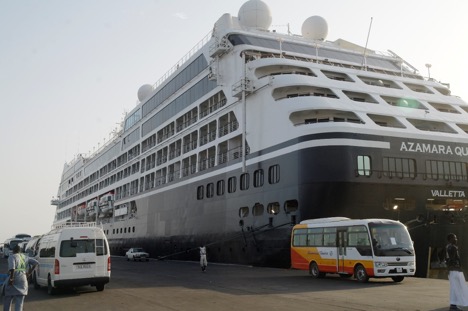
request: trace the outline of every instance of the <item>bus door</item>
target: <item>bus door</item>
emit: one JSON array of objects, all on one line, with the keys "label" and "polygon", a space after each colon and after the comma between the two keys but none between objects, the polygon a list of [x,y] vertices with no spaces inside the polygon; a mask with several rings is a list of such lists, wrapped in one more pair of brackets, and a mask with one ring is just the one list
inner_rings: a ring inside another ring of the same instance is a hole
[{"label": "bus door", "polygon": [[343,272],[345,272],[345,265],[347,245],[347,229],[342,229],[338,228],[337,231],[337,244],[336,242],[337,248],[337,271],[338,273]]}]

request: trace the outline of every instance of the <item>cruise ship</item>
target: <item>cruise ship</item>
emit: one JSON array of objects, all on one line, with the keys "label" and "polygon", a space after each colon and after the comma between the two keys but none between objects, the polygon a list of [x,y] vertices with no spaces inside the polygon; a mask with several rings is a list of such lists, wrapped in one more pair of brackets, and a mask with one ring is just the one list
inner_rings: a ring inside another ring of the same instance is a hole
[{"label": "cruise ship", "polygon": [[452,94],[447,85],[422,75],[394,51],[378,52],[342,39],[327,41],[328,24],[321,16],[311,16],[303,22],[301,35],[283,34],[270,29],[272,17],[268,4],[259,0],[249,0],[240,7],[237,17],[227,13],[220,17],[210,33],[156,83],[144,85],[138,90],[138,104],[125,116],[121,127],[105,145],[91,155],[80,154],[64,166],[57,196],[52,202],[56,209],[54,224],[73,222],[98,222],[107,234],[112,254],[121,256],[129,247],[142,246],[153,258],[198,260],[198,246],[206,245],[208,261],[279,267],[290,267],[290,238],[292,226],[302,220],[324,217],[385,218],[398,220],[406,225],[413,239],[417,256],[417,275],[424,277],[443,265],[443,250],[448,232],[458,234],[462,258],[468,258],[468,197],[468,104]]}]

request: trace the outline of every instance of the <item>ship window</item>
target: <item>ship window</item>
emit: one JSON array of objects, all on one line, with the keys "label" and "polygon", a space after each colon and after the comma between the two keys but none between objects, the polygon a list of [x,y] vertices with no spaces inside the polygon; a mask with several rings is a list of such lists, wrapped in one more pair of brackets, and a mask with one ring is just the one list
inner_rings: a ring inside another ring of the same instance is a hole
[{"label": "ship window", "polygon": [[394,177],[403,178],[416,178],[416,167],[415,160],[413,159],[402,158],[384,157],[383,160],[383,175],[390,178]]},{"label": "ship window", "polygon": [[268,65],[270,66],[266,66],[260,67],[255,70],[255,74],[257,77],[259,79],[266,76],[289,74],[297,74],[310,76],[315,77],[317,76],[309,69],[310,68],[287,65]]},{"label": "ship window", "polygon": [[328,71],[322,70],[322,73],[328,78],[333,80],[350,82],[354,82],[347,74],[339,72]]},{"label": "ship window", "polygon": [[269,203],[267,207],[267,213],[271,214],[276,215],[280,212],[280,206],[279,202],[275,202],[273,203]]},{"label": "ship window", "polygon": [[217,183],[217,195],[219,196],[224,195],[225,189],[225,181],[223,180],[219,180]]},{"label": "ship window", "polygon": [[359,155],[358,157],[357,155],[357,174],[360,176],[370,176],[371,174],[371,163],[370,156]]},{"label": "ship window", "polygon": [[432,94],[434,93],[426,87],[427,86],[416,84],[404,83],[408,88],[415,92],[423,93],[427,93]]},{"label": "ship window", "polygon": [[204,187],[202,186],[198,186],[197,189],[197,200],[202,200],[204,197]]},{"label": "ship window", "polygon": [[245,173],[240,176],[240,189],[243,190],[248,190],[249,186],[250,179],[250,175],[249,173]]},{"label": "ship window", "polygon": [[401,89],[401,87],[393,81],[375,78],[362,76],[358,76],[363,82],[369,85],[381,87],[392,88],[397,89]]},{"label": "ship window", "polygon": [[458,124],[456,125],[466,133],[468,134],[468,124]]},{"label": "ship window", "polygon": [[280,169],[279,165],[274,165],[269,167],[269,171],[268,180],[270,184],[275,184],[279,182],[280,178]]},{"label": "ship window", "polygon": [[276,88],[273,92],[273,96],[276,101],[281,99],[298,97],[309,96],[321,97],[334,98],[339,98],[331,89],[313,86],[306,85],[300,86],[292,86],[282,87]]},{"label": "ship window", "polygon": [[461,113],[452,106],[448,104],[441,103],[429,102],[429,104],[437,110],[441,112],[450,113],[460,114]]},{"label": "ship window", "polygon": [[347,91],[343,90],[343,93],[350,99],[354,101],[361,102],[371,103],[375,104],[379,103],[370,95],[365,93],[356,92],[352,91]]},{"label": "ship window", "polygon": [[236,187],[237,179],[236,177],[230,177],[228,180],[228,192],[230,193],[234,193],[236,191]]},{"label": "ship window", "polygon": [[407,108],[418,109],[427,110],[427,108],[418,101],[414,99],[407,98],[403,98],[386,96],[382,96],[382,99],[390,105],[402,108]]},{"label": "ship window", "polygon": [[132,232],[135,232],[135,227],[132,227]]},{"label": "ship window", "polygon": [[334,122],[344,122],[360,124],[365,124],[354,112],[348,111],[343,111],[327,109],[311,109],[309,110],[297,111],[290,114],[290,120],[295,126],[321,123]]},{"label": "ship window", "polygon": [[259,216],[263,215],[264,211],[264,206],[262,204],[258,203],[257,203],[253,206],[252,211],[252,215],[255,216]]},{"label": "ship window", "polygon": [[426,177],[435,180],[441,179],[450,180],[454,180],[458,181],[462,180],[467,181],[467,164],[463,162],[440,161],[434,160],[426,160]]},{"label": "ship window", "polygon": [[367,114],[370,119],[378,125],[382,127],[402,128],[407,128],[394,117],[392,116],[379,115],[373,114]]},{"label": "ship window", "polygon": [[284,209],[287,214],[292,213],[297,211],[298,207],[298,201],[296,200],[289,200],[284,203]]},{"label": "ship window", "polygon": [[443,122],[432,121],[416,119],[407,119],[414,127],[420,130],[425,131],[437,132],[448,133],[453,133],[453,134],[457,133],[455,130],[445,123]]},{"label": "ship window", "polygon": [[210,184],[207,184],[206,190],[206,194],[207,198],[212,198],[214,195],[214,184],[212,183],[208,183]]},{"label": "ship window", "polygon": [[450,96],[451,92],[447,87],[434,87],[435,91],[436,90],[443,95]]},{"label": "ship window", "polygon": [[249,208],[247,207],[241,207],[239,210],[239,216],[240,218],[244,218],[248,216],[249,214]]},{"label": "ship window", "polygon": [[254,187],[259,187],[263,186],[264,180],[264,174],[263,169],[257,169],[259,170],[255,170],[254,174],[254,178],[253,183],[254,183]]}]

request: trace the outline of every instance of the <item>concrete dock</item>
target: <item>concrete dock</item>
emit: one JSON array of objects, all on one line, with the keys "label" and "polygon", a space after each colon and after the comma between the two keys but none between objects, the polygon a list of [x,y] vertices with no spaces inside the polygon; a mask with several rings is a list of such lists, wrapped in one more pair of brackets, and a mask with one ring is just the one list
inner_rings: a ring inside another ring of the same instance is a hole
[{"label": "concrete dock", "polygon": [[[400,310],[409,311],[414,310],[435,311],[448,310],[449,302],[449,284],[447,280],[414,278],[406,278],[402,283],[395,283],[390,279],[371,279],[369,283],[361,284],[352,279],[343,279],[337,276],[331,275],[323,279],[314,279],[305,271],[230,265],[209,264],[206,272],[202,272],[198,263],[169,261],[129,262],[119,257],[112,257],[112,272],[111,281],[102,292],[97,292],[94,287],[86,286],[71,290],[62,290],[57,295],[49,296],[45,288],[35,290],[31,284],[26,300],[24,310],[44,311],[57,310],[78,310],[82,311],[103,310],[183,310],[191,311],[230,310],[328,310],[333,311],[356,310]],[[0,262],[0,273],[5,273],[7,269],[7,260],[2,258]]]}]

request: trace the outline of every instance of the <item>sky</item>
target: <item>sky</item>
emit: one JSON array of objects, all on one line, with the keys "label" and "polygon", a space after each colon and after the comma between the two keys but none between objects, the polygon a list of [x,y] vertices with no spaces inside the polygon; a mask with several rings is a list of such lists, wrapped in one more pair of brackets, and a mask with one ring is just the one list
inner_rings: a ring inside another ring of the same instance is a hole
[{"label": "sky", "polygon": [[[89,153],[103,145],[126,113],[136,106],[137,90],[142,84],[153,84],[208,34],[219,17],[226,12],[236,17],[245,0],[56,0],[0,0],[0,143],[0,243],[17,233],[42,234],[50,230],[56,208],[49,203],[57,193],[64,163],[71,161],[79,153]],[[468,20],[466,16],[468,0],[394,0],[390,1],[354,0],[307,1],[303,0],[263,0],[270,8],[273,20],[271,28],[286,34],[288,27],[293,34],[300,34],[303,21],[314,15],[322,16],[328,23],[328,40],[333,41],[340,38],[365,47],[372,19],[368,49],[380,51],[392,50],[419,70],[421,74],[450,85],[452,93],[468,101],[468,88],[466,76],[468,72]],[[425,64],[431,64],[430,73]]]}]

